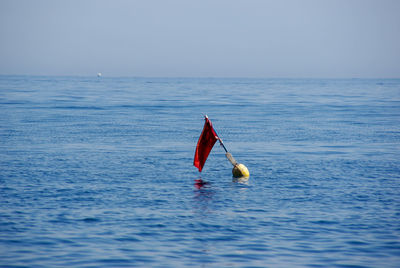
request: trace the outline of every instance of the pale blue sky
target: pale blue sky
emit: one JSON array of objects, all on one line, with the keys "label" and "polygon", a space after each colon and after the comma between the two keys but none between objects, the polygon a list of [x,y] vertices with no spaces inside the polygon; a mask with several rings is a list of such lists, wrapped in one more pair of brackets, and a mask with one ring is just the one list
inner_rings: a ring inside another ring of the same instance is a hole
[{"label": "pale blue sky", "polygon": [[278,1],[258,0],[204,0],[200,1],[180,0],[107,1],[103,0],[90,1],[78,0],[59,1],[55,0],[0,0],[0,74],[63,75],[95,75],[100,71],[105,76],[244,77],[400,77],[400,0],[282,0]]}]

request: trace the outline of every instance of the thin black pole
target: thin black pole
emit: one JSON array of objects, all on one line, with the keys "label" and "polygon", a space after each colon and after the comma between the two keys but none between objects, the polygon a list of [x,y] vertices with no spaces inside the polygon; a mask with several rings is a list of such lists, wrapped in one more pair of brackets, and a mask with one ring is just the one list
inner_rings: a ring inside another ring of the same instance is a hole
[{"label": "thin black pole", "polygon": [[[228,151],[223,143],[222,139],[221,139],[213,127],[215,133],[216,133],[221,146],[222,146],[226,153],[228,153]],[[205,117],[205,119],[209,117],[207,115],[203,116]]]},{"label": "thin black pole", "polygon": [[[234,167],[238,164],[236,160],[233,157],[228,151],[223,143],[222,139],[221,139],[217,133],[214,128],[213,128],[216,135],[219,141],[221,146],[222,146],[226,153],[226,156],[227,158]],[[205,115],[205,119],[209,118],[207,117],[209,116]]]},{"label": "thin black pole", "polygon": [[222,146],[226,153],[228,153],[228,152],[222,141],[222,139],[218,138],[221,146]]}]

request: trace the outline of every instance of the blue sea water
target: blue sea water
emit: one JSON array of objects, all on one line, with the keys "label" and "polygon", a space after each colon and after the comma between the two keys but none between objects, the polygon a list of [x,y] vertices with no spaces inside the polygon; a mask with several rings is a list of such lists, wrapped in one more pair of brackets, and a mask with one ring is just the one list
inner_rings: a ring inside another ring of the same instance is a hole
[{"label": "blue sea water", "polygon": [[[199,78],[143,78],[0,76],[0,267],[400,267],[400,79],[231,79]],[[201,175],[192,164],[196,143],[204,123],[203,114],[208,114],[216,130],[233,156],[248,167],[252,177],[247,183],[232,183],[231,166],[225,157],[223,149],[216,144],[209,157]],[[208,183],[200,186],[198,179]]]}]

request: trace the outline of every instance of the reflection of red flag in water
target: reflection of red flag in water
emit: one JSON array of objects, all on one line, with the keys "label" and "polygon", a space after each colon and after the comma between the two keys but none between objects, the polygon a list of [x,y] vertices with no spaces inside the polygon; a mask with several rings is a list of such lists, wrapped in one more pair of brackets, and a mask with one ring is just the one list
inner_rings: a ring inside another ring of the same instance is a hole
[{"label": "reflection of red flag in water", "polygon": [[205,118],[205,122],[203,130],[199,138],[196,148],[194,159],[194,167],[195,165],[198,169],[200,173],[201,172],[204,165],[211,150],[218,139],[218,137],[214,129],[213,129],[211,121],[209,120],[207,116]]}]

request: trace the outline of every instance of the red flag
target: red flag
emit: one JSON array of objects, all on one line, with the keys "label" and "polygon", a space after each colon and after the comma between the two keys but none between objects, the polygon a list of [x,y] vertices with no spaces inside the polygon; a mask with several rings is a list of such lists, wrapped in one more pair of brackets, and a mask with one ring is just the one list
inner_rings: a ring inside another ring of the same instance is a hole
[{"label": "red flag", "polygon": [[195,165],[198,169],[200,173],[206,161],[208,156],[214,145],[219,138],[216,133],[212,126],[212,124],[206,115],[205,119],[205,123],[197,144],[194,159],[194,167]]}]

